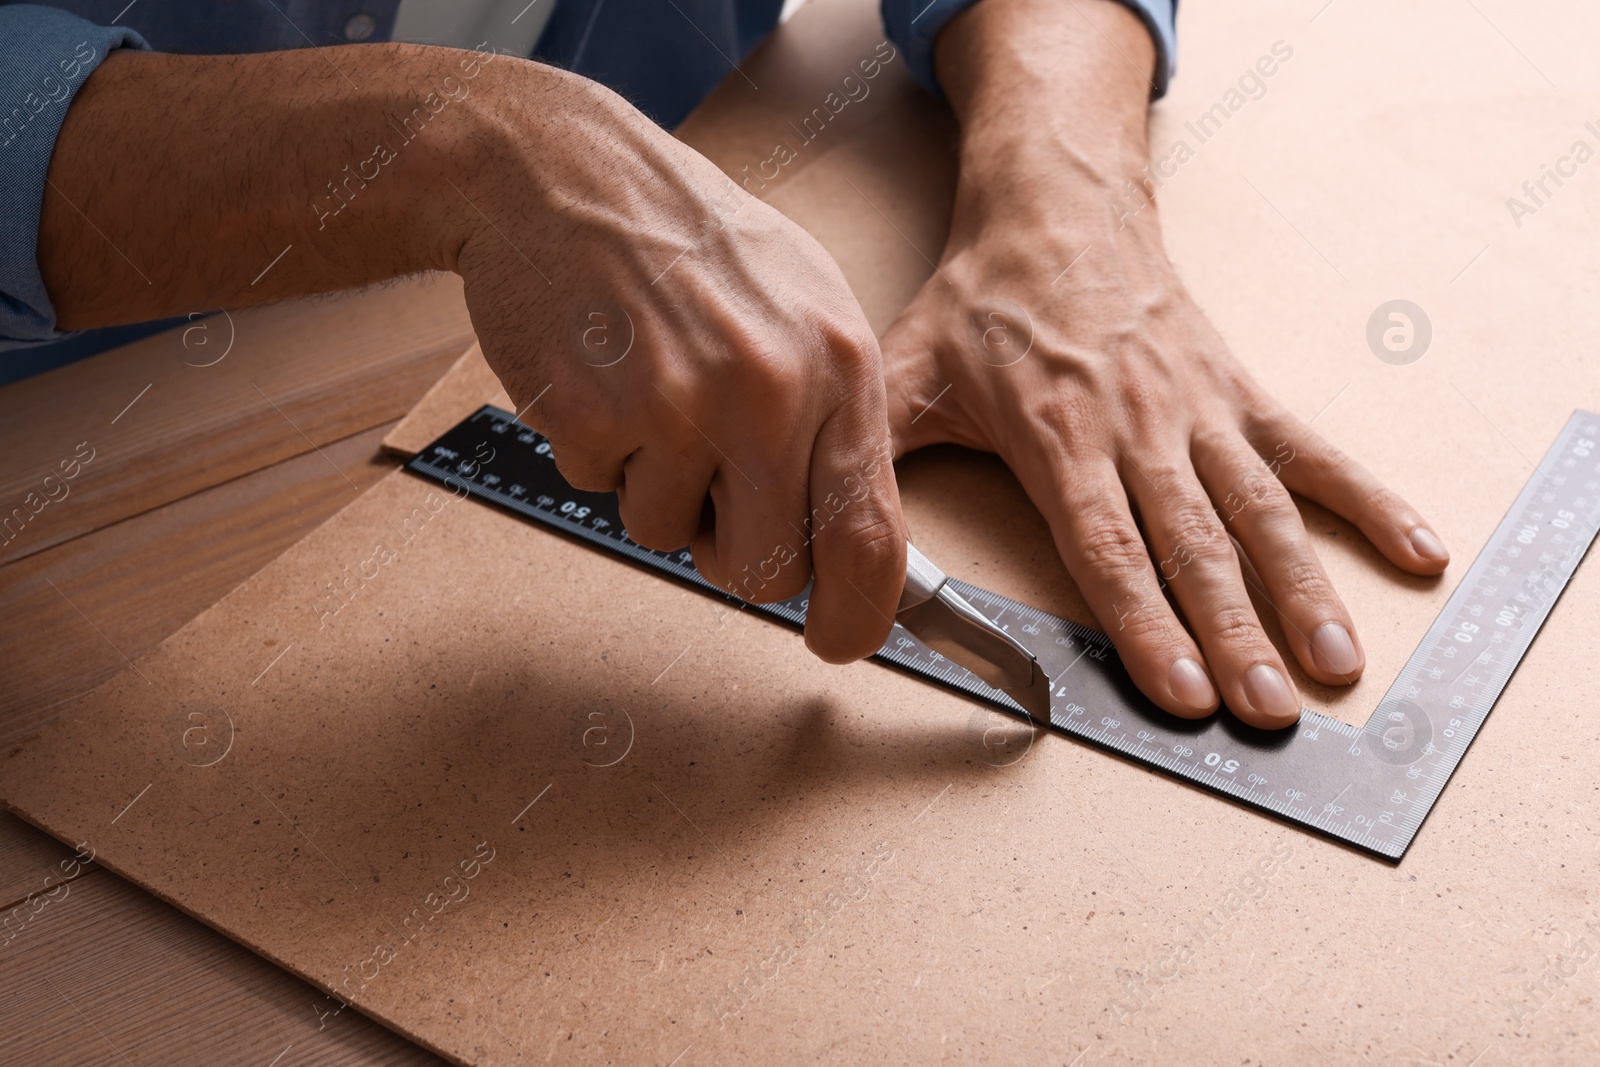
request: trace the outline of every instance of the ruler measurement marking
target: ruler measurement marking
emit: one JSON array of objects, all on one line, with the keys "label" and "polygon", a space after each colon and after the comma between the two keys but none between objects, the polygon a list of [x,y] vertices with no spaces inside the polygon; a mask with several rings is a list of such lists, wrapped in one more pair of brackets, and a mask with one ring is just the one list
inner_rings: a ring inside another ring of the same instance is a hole
[{"label": "ruler measurement marking", "polygon": [[[1020,629],[1052,681],[1051,729],[1390,859],[1399,859],[1425,821],[1600,529],[1600,421],[1583,411],[1568,420],[1365,724],[1357,726],[1311,710],[1287,735],[1254,731],[1222,716],[1193,723],[1156,710],[1129,682],[1107,634],[954,579],[954,586],[1007,630]],[[787,625],[803,626],[807,593],[780,604],[748,605],[699,576],[685,553],[648,550],[627,540],[612,494],[580,493],[561,480],[542,438],[503,412],[486,406],[414,458],[407,468],[471,495]],[[876,659],[1025,719],[1020,706],[897,628]],[[1591,461],[1575,480],[1564,473],[1581,457]],[[485,443],[496,446],[485,460],[471,459]]]}]

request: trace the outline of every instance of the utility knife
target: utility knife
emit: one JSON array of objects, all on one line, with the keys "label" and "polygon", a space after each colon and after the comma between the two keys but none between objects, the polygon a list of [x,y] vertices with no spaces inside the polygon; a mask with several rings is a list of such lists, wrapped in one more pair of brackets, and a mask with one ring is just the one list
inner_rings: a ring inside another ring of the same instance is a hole
[{"label": "utility knife", "polygon": [[929,647],[964,668],[989,685],[1007,694],[1027,712],[1036,725],[1049,726],[1051,683],[1032,652],[977,609],[949,585],[948,576],[908,542],[906,583],[896,612],[896,622]]}]

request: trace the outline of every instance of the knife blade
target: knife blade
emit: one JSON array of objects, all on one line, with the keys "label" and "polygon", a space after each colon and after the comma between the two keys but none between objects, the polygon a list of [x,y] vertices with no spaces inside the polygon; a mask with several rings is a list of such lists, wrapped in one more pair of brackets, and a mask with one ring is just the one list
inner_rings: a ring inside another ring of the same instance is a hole
[{"label": "knife blade", "polygon": [[1051,684],[1032,652],[980,612],[948,584],[948,576],[913,545],[907,544],[907,579],[896,613],[896,622],[928,646],[1014,699],[1038,726],[1049,726]]}]

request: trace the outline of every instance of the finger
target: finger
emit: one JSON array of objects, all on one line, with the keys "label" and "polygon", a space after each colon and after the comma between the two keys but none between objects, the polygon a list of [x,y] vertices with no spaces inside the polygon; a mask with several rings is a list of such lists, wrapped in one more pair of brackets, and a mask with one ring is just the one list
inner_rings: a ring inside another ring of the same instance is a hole
[{"label": "finger", "polygon": [[1206,661],[1228,707],[1245,722],[1267,729],[1283,728],[1297,720],[1302,706],[1276,649],[1262,627],[1247,593],[1235,549],[1184,453],[1165,461],[1151,457],[1136,467],[1130,458],[1124,478],[1141,515],[1159,575],[1167,582],[1204,651]]},{"label": "finger", "polygon": [[550,456],[565,480],[575,488],[595,492],[610,492],[622,485],[624,463],[641,442],[630,434],[619,431],[614,421],[599,412],[578,420],[560,418],[552,411],[548,388],[541,391],[519,408],[519,420],[543,435],[551,446]]},{"label": "finger", "polygon": [[1327,685],[1353,684],[1365,667],[1364,653],[1347,609],[1336,593],[1312,546],[1298,512],[1285,486],[1274,476],[1248,442],[1232,430],[1196,434],[1191,450],[1196,472],[1229,531],[1238,541],[1260,578],[1260,590],[1278,613],[1293,653],[1310,676]]},{"label": "finger", "polygon": [[702,523],[692,542],[693,559],[701,574],[730,593],[752,603],[774,603],[797,595],[803,590],[811,572],[811,559],[799,525],[805,506],[806,468],[800,463],[774,476],[763,474],[760,485],[730,460],[720,465],[710,483],[711,523]]},{"label": "finger", "polygon": [[630,449],[607,445],[599,446],[575,442],[567,437],[559,437],[548,430],[539,430],[550,444],[550,457],[566,482],[576,490],[585,490],[591,493],[608,493],[622,484],[622,462],[626,461]]},{"label": "finger", "polygon": [[1187,718],[1202,718],[1217,710],[1219,698],[1196,642],[1182,626],[1163,595],[1147,549],[1127,505],[1126,496],[1110,461],[1102,459],[1070,463],[1059,456],[1048,471],[1032,460],[1014,467],[1050,526],[1058,551],[1082,594],[1115,645],[1126,668],[1138,688],[1166,711]]},{"label": "finger", "polygon": [[621,458],[574,448],[552,447],[552,458],[563,477],[573,488],[593,492],[608,492],[616,489],[623,483],[623,462]]},{"label": "finger", "polygon": [[1440,574],[1449,564],[1449,554],[1440,538],[1413,507],[1377,479],[1361,465],[1294,418],[1286,415],[1267,420],[1247,435],[1251,443],[1286,487],[1324,506],[1358,527],[1386,558],[1406,571],[1424,575]]},{"label": "finger", "polygon": [[699,532],[704,504],[716,468],[709,455],[685,455],[647,446],[634,452],[623,465],[623,485],[617,489],[620,514],[629,537],[644,547],[664,551],[672,551],[690,545]]},{"label": "finger", "polygon": [[690,545],[694,562],[703,577],[729,593],[752,603],[772,603],[798,595],[807,582],[811,565],[798,522],[805,512],[807,454],[792,447],[797,394],[790,379],[775,371],[771,362],[752,354],[731,366],[720,385],[721,401],[714,406],[698,403],[679,386],[677,400],[657,386],[662,401],[655,413],[677,432],[693,431],[693,449],[703,450],[714,465],[707,492],[697,504],[701,511]]},{"label": "finger", "polygon": [[907,535],[892,464],[892,447],[879,403],[834,411],[819,429],[810,457],[809,511],[804,520],[812,555],[814,576],[805,629],[806,643],[813,653],[827,662],[844,663],[877,653],[887,639],[905,582]]}]

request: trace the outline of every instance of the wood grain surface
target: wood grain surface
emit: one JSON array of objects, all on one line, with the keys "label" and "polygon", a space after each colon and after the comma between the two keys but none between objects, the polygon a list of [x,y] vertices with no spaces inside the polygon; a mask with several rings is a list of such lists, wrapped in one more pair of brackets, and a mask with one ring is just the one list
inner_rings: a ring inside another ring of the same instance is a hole
[{"label": "wood grain surface", "polygon": [[14,560],[401,416],[473,339],[454,275],[410,279],[370,290],[216,315],[7,387],[0,446],[9,459],[0,476],[0,563]]},{"label": "wood grain surface", "polygon": [[463,410],[472,410],[485,403],[491,403],[505,410],[515,410],[511,400],[485,361],[480,346],[474,345],[456,361],[383,439],[383,448],[405,459],[412,457],[458,421]]},{"label": "wood grain surface", "polygon": [[18,623],[0,629],[0,746],[8,747],[49,719],[60,702],[81,694],[126,667],[395,466],[379,454],[378,443],[392,424],[384,424],[298,455],[68,541],[0,568],[0,613]]},{"label": "wood grain surface", "polygon": [[[389,299],[325,302],[345,323],[331,333],[313,314],[309,336],[301,313],[246,316],[260,357],[254,370],[305,371],[304,394],[289,390],[302,434],[286,419],[257,420],[254,431],[221,448],[171,411],[237,407],[237,382],[194,368],[170,382],[169,412],[133,405],[116,424],[130,435],[126,463],[165,464],[165,481],[130,473],[131,491],[74,495],[51,505],[63,513],[86,504],[83,518],[57,526],[0,573],[0,751],[41,728],[64,702],[121,670],[395,467],[378,449],[395,416],[415,402],[460,345],[461,309],[444,300],[435,328],[414,322],[420,349],[392,343],[393,308]],[[319,1020],[315,1010],[334,1010],[320,991],[96,866],[75,861],[75,851],[7,814],[0,818],[0,1063],[108,1062],[215,1063],[340,1064],[428,1063],[435,1058],[353,1012]],[[127,349],[88,360],[74,374],[0,391],[13,442],[65,440],[81,426],[80,406],[121,396],[124,379],[166,359],[156,338],[130,356]],[[341,348],[361,333],[390,339],[385,347],[358,346],[353,366],[340,371]],[[101,450],[82,472],[86,479],[106,453]]]},{"label": "wood grain surface", "polygon": [[74,850],[7,813],[0,813],[0,924],[0,945],[11,940],[29,919],[28,912],[14,910],[36,894],[47,894],[62,882],[78,877],[93,867],[93,863],[73,862],[81,858]]},{"label": "wood grain surface", "polygon": [[261,1067],[434,1064],[437,1059],[395,1034],[354,1013],[328,1014],[338,1008],[318,991],[146,893],[101,870],[72,881],[68,893],[49,903],[22,934],[0,950],[4,1003],[0,1018],[0,1064],[257,1064]]},{"label": "wood grain surface", "polygon": [[[351,1011],[321,1021],[315,1012],[336,1009],[319,990],[92,864],[74,864],[75,851],[6,813],[0,816],[0,1016],[0,1063],[146,1063],[268,1062],[285,1052],[277,1066],[437,1063],[432,1056]],[[126,666],[109,635],[127,655],[137,657],[394,467],[378,453],[378,442],[391,425],[381,425],[95,532],[0,568],[0,601],[7,618],[32,621],[0,630],[4,747],[40,727],[61,699]],[[42,580],[43,575],[73,591],[73,600],[97,621],[93,626]]]}]

